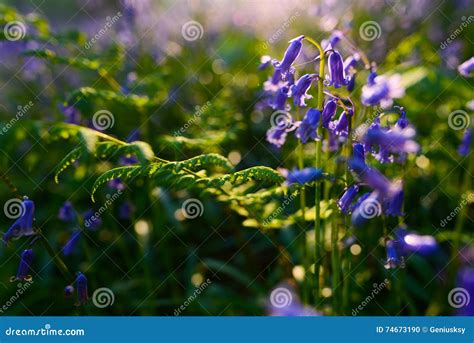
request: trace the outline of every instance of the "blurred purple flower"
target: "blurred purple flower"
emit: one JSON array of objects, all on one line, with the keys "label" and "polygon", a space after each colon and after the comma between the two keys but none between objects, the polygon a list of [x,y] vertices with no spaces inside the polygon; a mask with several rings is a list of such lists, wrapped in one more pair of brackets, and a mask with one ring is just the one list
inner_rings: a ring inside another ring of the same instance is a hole
[{"label": "blurred purple flower", "polygon": [[16,276],[11,279],[11,281],[30,281],[32,278],[30,274],[29,274],[31,266],[33,261],[34,255],[34,253],[32,249],[27,249],[22,252],[19,265]]},{"label": "blurred purple flower", "polygon": [[321,118],[321,112],[314,108],[310,108],[305,115],[302,121],[296,131],[296,136],[304,145],[309,139],[314,140],[320,139],[317,134],[317,130],[319,122]]},{"label": "blurred purple flower", "polygon": [[460,74],[466,77],[473,77],[474,75],[473,70],[474,72],[474,56],[464,62],[460,65],[458,66],[458,70]]},{"label": "blurred purple flower", "polygon": [[395,230],[396,242],[400,252],[404,255],[411,253],[416,253],[424,256],[432,254],[439,250],[439,246],[436,240],[433,236],[427,235],[420,235],[416,233],[407,231],[405,227],[401,227]]},{"label": "blurred purple flower", "polygon": [[346,189],[344,193],[338,201],[337,203],[342,213],[347,214],[349,213],[349,210],[353,201],[359,190],[359,186],[355,184]]},{"label": "blurred purple flower", "polygon": [[74,287],[71,285],[67,285],[64,289],[64,295],[67,297],[69,297],[73,295],[74,291]]},{"label": "blurred purple flower", "polygon": [[458,153],[463,157],[467,157],[470,152],[471,148],[472,136],[472,130],[473,129],[469,128],[465,130],[461,143],[458,148]]},{"label": "blurred purple flower", "polygon": [[370,73],[367,84],[363,86],[361,99],[363,106],[375,106],[379,105],[384,108],[391,106],[394,98],[399,98],[403,96],[405,92],[404,88],[401,84],[401,77],[399,74],[395,74],[389,77],[383,75],[379,76],[374,72]]},{"label": "blurred purple flower", "polygon": [[77,247],[79,240],[81,232],[80,230],[77,230],[72,233],[70,237],[62,249],[62,252],[64,256],[69,256],[74,253]]},{"label": "blurred purple flower", "polygon": [[59,210],[58,218],[63,221],[68,222],[74,221],[76,217],[76,213],[71,202],[69,201],[65,201],[61,208]]},{"label": "blurred purple flower", "polygon": [[385,268],[389,269],[393,269],[398,267],[401,263],[402,262],[399,256],[397,249],[396,242],[393,240],[389,240],[387,241],[386,242],[386,247],[387,259],[386,261]]},{"label": "blurred purple flower", "polygon": [[77,298],[77,306],[83,305],[87,303],[88,297],[88,282],[86,277],[83,273],[79,272],[78,271],[76,278]]},{"label": "blurred purple flower", "polygon": [[17,239],[24,236],[30,236],[35,234],[33,230],[33,222],[35,207],[34,202],[26,197],[25,196],[22,202],[20,211],[21,214],[5,233],[2,238],[5,243],[12,239]]},{"label": "blurred purple flower", "polygon": [[268,142],[279,148],[285,143],[287,134],[287,129],[286,125],[282,124],[284,125],[273,126],[269,129],[267,130],[266,139]]},{"label": "blurred purple flower", "polygon": [[65,117],[65,122],[68,123],[79,125],[81,122],[81,116],[79,110],[77,110],[74,106],[70,105],[59,104],[59,107],[61,111]]},{"label": "blurred purple flower", "polygon": [[286,180],[288,184],[292,184],[297,183],[302,185],[313,181],[321,179],[323,177],[323,173],[321,169],[310,167],[302,169],[294,169],[291,171],[287,171],[286,176]]},{"label": "blurred purple flower", "polygon": [[[470,265],[459,270],[457,277],[457,288],[458,286],[462,292],[463,289],[463,297],[460,299],[464,301],[464,306],[460,306],[457,311],[456,315],[461,316],[474,316],[474,303],[473,299],[474,295],[474,268]],[[457,295],[460,296],[461,294]]]}]

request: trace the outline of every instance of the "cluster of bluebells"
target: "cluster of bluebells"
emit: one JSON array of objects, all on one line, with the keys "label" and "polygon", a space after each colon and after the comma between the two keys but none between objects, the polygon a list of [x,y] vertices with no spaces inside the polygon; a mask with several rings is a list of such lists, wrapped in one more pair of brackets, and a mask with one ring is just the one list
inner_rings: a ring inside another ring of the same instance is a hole
[{"label": "cluster of bluebells", "polygon": [[[405,91],[401,84],[401,76],[397,74],[387,75],[379,74],[374,65],[361,58],[362,53],[351,46],[352,53],[344,59],[337,47],[344,42],[344,34],[336,30],[327,41],[323,41],[324,56],[320,56],[313,61],[327,57],[327,75],[320,75],[313,73],[298,75],[295,66],[303,48],[304,36],[297,37],[290,41],[288,48],[280,61],[267,56],[262,57],[260,70],[273,66],[273,73],[264,84],[265,97],[263,105],[271,108],[275,113],[271,116],[281,118],[267,131],[266,140],[277,148],[283,147],[292,131],[301,144],[322,140],[325,151],[337,152],[345,144],[350,144],[352,153],[347,162],[347,166],[354,176],[355,182],[347,187],[344,193],[336,203],[343,214],[351,216],[352,225],[357,228],[366,224],[368,220],[380,216],[403,217],[404,190],[402,179],[389,180],[378,169],[368,164],[369,157],[382,164],[404,164],[408,154],[416,154],[420,148],[415,139],[416,132],[407,117],[407,112],[403,107],[393,106],[394,100],[403,96]],[[362,85],[360,103],[367,107],[377,107],[399,113],[398,121],[386,126],[381,125],[382,113],[373,118],[372,124],[361,134],[356,137],[351,134],[351,123],[356,109],[351,97],[356,85],[356,76],[364,67],[369,70],[366,83]],[[433,237],[408,233],[405,228],[399,228],[396,232],[396,238],[391,240],[387,236],[387,266],[396,267],[406,254],[414,252],[424,254],[435,251],[438,246]],[[282,174],[286,177],[287,184],[303,184],[323,178],[323,172],[319,169],[308,167],[303,169],[283,170]],[[311,107],[311,86],[318,80],[323,80],[325,98],[322,108]],[[297,120],[291,113],[301,112],[304,108],[305,115],[301,120]],[[460,147],[460,153],[465,154],[467,142]],[[470,132],[463,141],[470,141]],[[463,73],[467,73],[468,67],[463,67]],[[342,93],[350,96],[340,96],[342,88]]]}]

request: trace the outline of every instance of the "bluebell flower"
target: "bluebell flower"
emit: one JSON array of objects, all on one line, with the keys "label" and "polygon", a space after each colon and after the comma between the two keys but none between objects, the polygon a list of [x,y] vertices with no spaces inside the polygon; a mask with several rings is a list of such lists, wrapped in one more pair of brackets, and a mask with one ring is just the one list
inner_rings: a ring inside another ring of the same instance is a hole
[{"label": "bluebell flower", "polygon": [[403,216],[402,210],[404,198],[404,194],[403,187],[401,182],[394,182],[391,188],[390,193],[384,200],[384,214],[388,216]]},{"label": "bluebell flower", "polygon": [[385,147],[390,153],[416,153],[419,149],[419,145],[414,140],[416,133],[412,127],[407,127],[401,130],[397,125],[393,129],[389,130],[378,127],[373,127],[369,128],[364,138],[364,142],[370,146],[377,145]]},{"label": "bluebell flower", "polygon": [[74,291],[74,287],[71,285],[67,285],[64,289],[64,295],[67,297],[69,297],[73,295]]},{"label": "bluebell flower", "polygon": [[76,213],[71,202],[69,201],[65,201],[61,208],[59,210],[58,218],[63,221],[68,222],[74,221],[76,218]]},{"label": "bluebell flower", "polygon": [[288,110],[288,105],[286,105],[286,101],[289,95],[289,88],[285,86],[282,87],[278,89],[278,90],[272,99],[269,104],[273,110],[279,110],[284,111]]},{"label": "bluebell flower", "polygon": [[72,285],[66,285],[68,286],[64,287],[64,295],[67,297],[69,297],[74,294],[74,286]]},{"label": "bluebell flower", "polygon": [[79,110],[77,110],[74,106],[70,105],[59,104],[59,107],[65,117],[65,122],[68,123],[79,125],[81,122],[81,116]]},{"label": "bluebell flower", "polygon": [[371,167],[367,166],[364,162],[357,158],[353,158],[349,160],[349,166],[357,175],[360,180],[371,188],[378,191],[383,196],[387,195],[392,190],[392,186],[391,182],[376,169]]},{"label": "bluebell flower", "polygon": [[328,59],[329,69],[329,76],[327,84],[329,86],[334,86],[335,88],[339,88],[347,85],[347,81],[344,72],[344,66],[343,61],[341,55],[337,51],[333,51],[330,55]]},{"label": "bluebell flower", "polygon": [[79,272],[78,271],[76,278],[77,298],[77,305],[83,305],[87,303],[88,297],[88,282],[86,277],[83,273]]},{"label": "bluebell flower", "polygon": [[393,103],[393,99],[403,97],[405,90],[401,83],[401,76],[397,74],[387,77],[383,75],[379,76],[374,72],[371,72],[368,78],[367,84],[363,86],[362,90],[361,101],[364,106],[375,106],[379,105],[384,108],[390,107]]},{"label": "bluebell flower", "polygon": [[359,143],[355,143],[354,145],[353,143],[353,158],[356,159],[360,159],[358,160],[364,164],[365,164],[365,152],[364,145]]},{"label": "bluebell flower", "polygon": [[305,74],[296,81],[295,85],[292,86],[290,90],[291,91],[291,95],[294,99],[294,104],[297,106],[304,107],[306,106],[305,99],[311,99],[312,97],[311,95],[307,94],[312,82],[317,76],[316,74]]},{"label": "bluebell flower", "polygon": [[366,192],[359,197],[354,204],[350,206],[349,210],[351,211],[349,212],[354,212],[356,208],[358,208],[363,201],[369,197],[371,193],[370,192]]},{"label": "bluebell flower", "polygon": [[83,215],[84,222],[86,227],[91,230],[93,230],[97,228],[102,225],[102,220],[100,217],[96,216],[94,211],[92,209],[88,209]]},{"label": "bluebell flower", "polygon": [[295,38],[289,41],[290,45],[285,52],[284,56],[281,62],[277,62],[273,65],[278,69],[280,69],[283,75],[285,75],[299,55],[302,49],[302,42],[304,38],[304,34],[300,36]]},{"label": "bluebell flower", "polygon": [[393,269],[399,266],[401,266],[400,265],[402,261],[397,250],[397,248],[396,244],[394,240],[388,240],[386,243],[386,248],[387,258],[385,266],[385,268],[389,269]]},{"label": "bluebell flower", "polygon": [[[328,133],[327,149],[332,152],[337,151],[339,147],[339,139],[337,135],[331,130],[329,130]],[[322,142],[325,143],[327,142]]]},{"label": "bluebell flower", "polygon": [[327,101],[323,109],[322,116],[322,127],[327,128],[329,127],[329,124],[332,118],[335,114],[337,109],[337,101],[334,99],[329,99],[331,100]]},{"label": "bluebell flower", "polygon": [[303,305],[300,300],[293,287],[287,283],[281,283],[271,291],[269,298],[267,301],[267,313],[271,316],[316,316],[321,315],[313,309],[309,307]]},{"label": "bluebell flower", "polygon": [[26,197],[23,198],[22,204],[22,208],[20,217],[14,222],[3,236],[2,240],[6,243],[12,239],[17,239],[24,236],[30,236],[36,234],[33,230],[33,222],[35,206],[34,207],[34,202]]},{"label": "bluebell flower", "polygon": [[124,184],[120,178],[116,178],[111,180],[108,182],[108,187],[113,188],[111,189],[122,190],[126,189]]},{"label": "bluebell flower", "polygon": [[405,107],[399,107],[400,112],[400,116],[398,120],[397,121],[396,126],[400,128],[400,129],[404,129],[409,126],[409,122],[406,117],[406,112],[404,108]]},{"label": "bluebell flower", "polygon": [[70,237],[62,249],[62,252],[64,256],[68,256],[74,253],[77,247],[80,238],[81,230],[77,230],[72,233]]},{"label": "bluebell flower", "polygon": [[471,57],[471,58],[464,62],[460,65],[458,66],[458,70],[460,74],[466,77],[470,77],[474,76],[474,72],[473,74],[474,68],[474,57]]},{"label": "bluebell flower", "polygon": [[270,64],[272,59],[271,58],[270,56],[266,55],[262,56],[261,55],[260,61],[260,65],[258,66],[258,70],[263,70],[267,68]]},{"label": "bluebell flower", "polygon": [[460,288],[465,290],[465,292],[471,296],[470,301],[464,301],[467,298],[460,298],[465,304],[464,306],[460,306],[457,310],[456,315],[461,316],[474,316],[474,302],[472,298],[474,294],[474,268],[471,266],[467,266],[460,269],[457,276],[456,286]]},{"label": "bluebell flower", "polygon": [[302,121],[296,131],[296,136],[304,145],[309,139],[314,140],[320,139],[317,134],[317,130],[319,122],[321,118],[321,112],[314,108],[310,108],[305,115]]},{"label": "bluebell flower", "polygon": [[278,91],[281,87],[285,85],[285,83],[282,79],[282,74],[281,69],[275,69],[274,73],[272,75],[268,80],[264,82],[263,88],[265,91],[274,92]]},{"label": "bluebell flower", "polygon": [[347,137],[348,133],[348,124],[349,124],[347,115],[346,111],[343,111],[340,116],[338,120],[330,123],[329,128],[329,130],[333,131],[337,136],[346,137]]},{"label": "bluebell flower", "polygon": [[347,214],[349,213],[349,210],[353,201],[359,190],[359,186],[355,184],[346,189],[344,193],[338,201],[337,203],[342,213]]},{"label": "bluebell flower", "polygon": [[119,159],[119,164],[124,166],[137,164],[139,162],[137,157],[134,155],[128,155],[126,156],[121,156]]},{"label": "bluebell flower", "polygon": [[140,136],[140,131],[137,127],[136,129],[131,130],[126,139],[126,142],[133,142],[139,140]]},{"label": "bluebell flower", "polygon": [[356,227],[361,227],[368,220],[381,215],[382,211],[381,205],[381,201],[382,197],[378,191],[375,190],[368,195],[369,196],[364,196],[364,199],[358,201],[354,207],[351,218],[351,223]]},{"label": "bluebell flower", "polygon": [[19,265],[16,276],[11,279],[11,281],[31,281],[32,278],[30,274],[30,271],[32,264],[34,256],[34,253],[32,249],[27,249],[22,252]]},{"label": "bluebell flower", "polygon": [[284,123],[283,125],[273,126],[269,129],[267,131],[266,136],[266,140],[270,143],[279,148],[285,143],[287,134],[287,127]]},{"label": "bluebell flower", "polygon": [[328,42],[331,47],[333,48],[337,45],[344,35],[342,31],[338,30],[334,30],[331,34]]},{"label": "bluebell flower", "polygon": [[473,129],[469,128],[465,130],[461,143],[458,148],[458,153],[463,157],[467,157],[470,152],[471,148],[472,134],[472,130]]},{"label": "bluebell flower", "polygon": [[288,184],[292,184],[297,183],[302,185],[313,181],[321,179],[323,177],[323,173],[321,169],[310,167],[299,170],[297,169],[293,169],[292,171],[288,171],[288,172],[286,176],[286,180]]},{"label": "bluebell flower", "polygon": [[407,231],[405,227],[401,227],[395,230],[396,241],[399,248],[403,255],[407,255],[411,253],[416,253],[425,256],[433,254],[437,252],[440,248],[436,240],[433,236],[427,235],[420,235],[416,233]]}]

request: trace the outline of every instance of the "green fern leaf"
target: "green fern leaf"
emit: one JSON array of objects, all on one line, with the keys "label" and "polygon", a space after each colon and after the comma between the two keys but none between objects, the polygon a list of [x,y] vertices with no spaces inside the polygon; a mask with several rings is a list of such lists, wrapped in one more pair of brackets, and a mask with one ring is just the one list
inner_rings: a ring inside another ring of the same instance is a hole
[{"label": "green fern leaf", "polygon": [[59,175],[73,163],[79,159],[82,153],[82,147],[78,147],[73,150],[66,155],[61,161],[56,169],[54,179],[56,183],[59,183],[59,178],[58,180]]}]

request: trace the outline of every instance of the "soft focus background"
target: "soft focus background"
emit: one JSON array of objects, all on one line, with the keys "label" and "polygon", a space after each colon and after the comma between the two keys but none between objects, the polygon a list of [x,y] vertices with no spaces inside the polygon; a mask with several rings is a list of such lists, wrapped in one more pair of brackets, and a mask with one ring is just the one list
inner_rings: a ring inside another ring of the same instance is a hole
[{"label": "soft focus background", "polygon": [[[474,4],[467,0],[441,1],[147,1],[90,1],[14,0],[1,2],[2,25],[20,15],[27,23],[25,39],[0,42],[0,122],[5,129],[0,137],[0,174],[5,181],[0,187],[1,204],[17,195],[26,195],[36,203],[35,225],[42,230],[55,250],[59,252],[75,228],[57,218],[60,209],[68,199],[80,215],[101,206],[115,190],[106,186],[97,192],[95,205],[90,199],[92,185],[98,175],[116,165],[115,161],[80,160],[61,175],[59,185],[54,182],[54,168],[75,145],[50,137],[47,125],[71,120],[71,114],[60,107],[67,101],[76,103],[75,120],[88,127],[95,112],[105,109],[113,113],[115,124],[106,132],[124,141],[132,134],[149,143],[156,155],[169,159],[185,159],[203,153],[216,152],[228,157],[238,170],[257,165],[291,168],[283,163],[284,154],[264,141],[271,113],[258,107],[263,83],[270,73],[257,70],[262,54],[280,59],[290,39],[303,33],[318,41],[328,39],[332,31],[339,28],[385,72],[401,73],[407,94],[396,103],[404,106],[418,133],[417,139],[422,148],[405,175],[407,224],[418,232],[435,236],[446,251],[436,259],[411,258],[400,291],[405,294],[406,306],[398,310],[392,290],[383,290],[358,315],[453,315],[456,310],[446,305],[447,283],[444,267],[450,253],[445,241],[453,230],[455,219],[441,224],[461,203],[462,180],[468,160],[456,154],[463,133],[448,126],[448,116],[457,109],[472,114],[473,80],[459,76],[457,65],[474,55]],[[72,271],[87,270],[90,296],[100,286],[113,290],[114,304],[103,309],[90,304],[84,308],[74,306],[75,298],[66,298],[63,291],[67,283],[39,244],[35,249],[36,255],[32,273],[34,283],[3,313],[7,315],[171,315],[186,302],[182,315],[265,315],[267,300],[272,289],[283,281],[298,287],[301,271],[294,250],[282,248],[294,240],[292,226],[263,231],[242,225],[245,218],[210,196],[202,198],[202,215],[191,220],[184,217],[181,208],[186,199],[200,197],[192,191],[156,186],[151,180],[141,179],[125,186],[123,193],[101,217],[101,224],[82,236],[74,252],[63,259]],[[363,244],[352,248],[354,270],[350,295],[351,306],[357,306],[372,292],[373,284],[385,278],[384,252],[372,227],[356,236]],[[16,273],[20,253],[27,241],[22,239],[0,247],[0,304],[5,304],[17,290],[17,284],[8,282]],[[472,264],[472,205],[466,205],[462,264]],[[111,79],[80,63],[86,58],[99,64],[117,81],[124,96],[98,95],[96,90],[111,90]],[[23,54],[26,50],[46,48],[69,60],[53,62]],[[366,21],[375,21],[381,29],[373,40],[362,39],[359,29]],[[329,282],[322,294],[328,298],[319,311],[331,315]],[[1,231],[6,231],[13,221],[0,215]],[[89,92],[78,91],[81,87],[90,87]],[[358,90],[365,80],[359,79]]]}]

